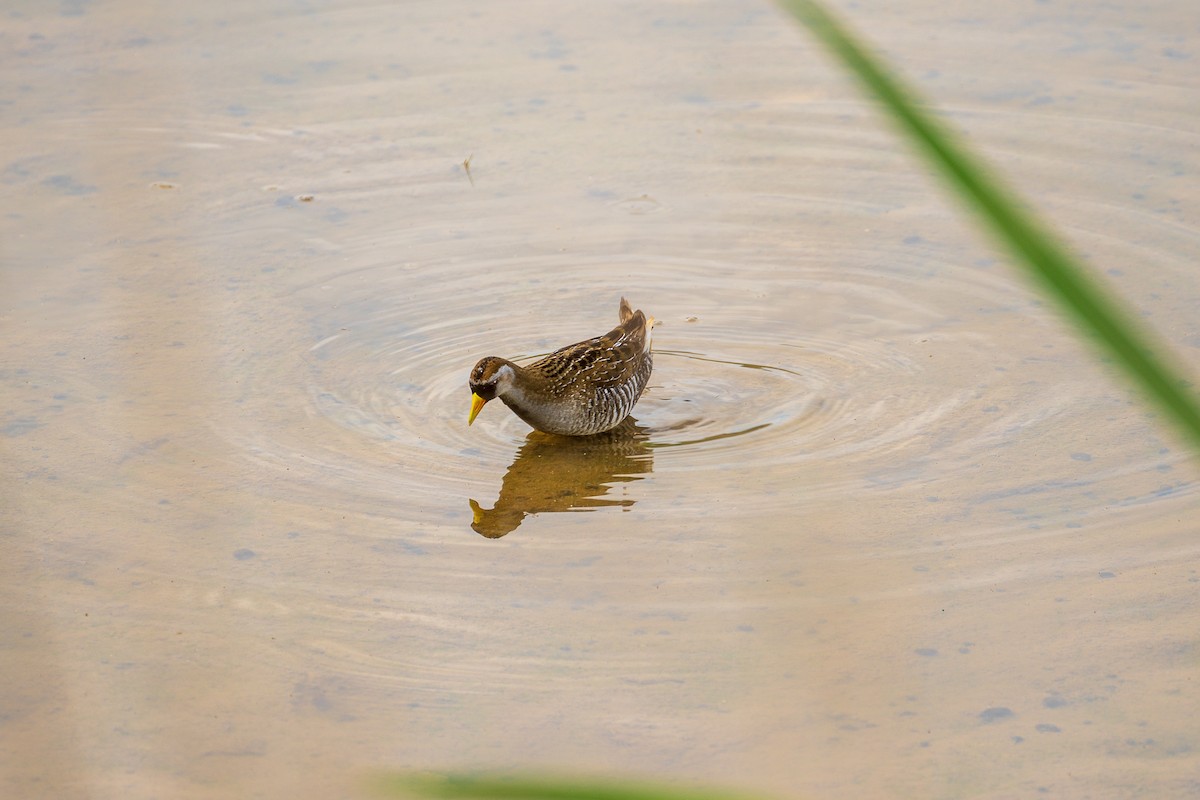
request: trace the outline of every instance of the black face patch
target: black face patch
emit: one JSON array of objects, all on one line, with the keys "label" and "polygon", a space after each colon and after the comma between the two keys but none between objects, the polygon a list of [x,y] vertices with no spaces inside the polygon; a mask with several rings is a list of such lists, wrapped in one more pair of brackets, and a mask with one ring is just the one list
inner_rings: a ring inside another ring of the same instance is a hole
[{"label": "black face patch", "polygon": [[480,384],[470,383],[469,387],[473,394],[477,395],[485,401],[490,401],[496,397],[496,387],[494,383],[488,384]]}]

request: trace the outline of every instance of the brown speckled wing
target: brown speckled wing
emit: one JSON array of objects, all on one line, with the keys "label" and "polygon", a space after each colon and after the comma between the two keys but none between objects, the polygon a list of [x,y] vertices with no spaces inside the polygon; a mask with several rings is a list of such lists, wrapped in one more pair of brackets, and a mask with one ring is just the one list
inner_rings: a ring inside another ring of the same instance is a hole
[{"label": "brown speckled wing", "polygon": [[583,390],[591,390],[622,384],[631,380],[642,368],[650,353],[646,343],[648,327],[644,313],[637,311],[611,331],[602,336],[562,348],[529,366],[527,370],[540,374],[547,388],[557,397]]}]

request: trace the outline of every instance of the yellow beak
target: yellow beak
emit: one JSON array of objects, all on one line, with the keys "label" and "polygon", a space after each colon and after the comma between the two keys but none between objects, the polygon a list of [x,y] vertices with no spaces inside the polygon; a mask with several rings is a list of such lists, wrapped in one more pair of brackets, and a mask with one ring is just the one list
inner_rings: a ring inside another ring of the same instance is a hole
[{"label": "yellow beak", "polygon": [[476,417],[487,401],[478,395],[473,393],[472,398],[472,403],[468,420],[468,425],[471,425]]}]

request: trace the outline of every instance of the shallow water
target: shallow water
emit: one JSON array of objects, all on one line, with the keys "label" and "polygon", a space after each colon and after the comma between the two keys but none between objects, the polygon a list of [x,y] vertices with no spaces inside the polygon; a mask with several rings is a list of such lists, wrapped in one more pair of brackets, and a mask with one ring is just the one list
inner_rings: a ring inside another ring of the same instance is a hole
[{"label": "shallow water", "polygon": [[[217,4],[171,11],[117,3],[18,6],[6,12],[2,50],[0,442],[5,464],[0,785],[10,797],[327,797],[358,793],[372,769],[547,768],[733,786],[781,797],[1192,797],[1196,792],[1197,461],[975,231],[807,37],[770,7],[756,4]],[[1195,19],[1180,4],[1110,3],[1101,8],[855,3],[842,12],[898,63],[1170,346],[1190,375],[1200,374]],[[621,295],[659,319],[652,383],[626,429],[586,444],[536,435],[496,403],[468,429],[466,373],[481,355],[532,356],[610,329]]]}]

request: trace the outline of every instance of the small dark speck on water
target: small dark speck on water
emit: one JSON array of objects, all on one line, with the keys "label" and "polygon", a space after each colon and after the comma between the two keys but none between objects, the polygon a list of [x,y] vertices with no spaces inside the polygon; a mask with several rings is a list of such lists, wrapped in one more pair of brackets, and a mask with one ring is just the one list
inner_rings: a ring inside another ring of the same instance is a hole
[{"label": "small dark speck on water", "polygon": [[236,560],[243,561],[255,558],[257,554],[252,550],[243,548],[234,552],[233,555]]},{"label": "small dark speck on water", "polygon": [[991,723],[1006,719],[1011,718],[1015,715],[1008,707],[990,707],[979,713],[980,720],[984,723]]}]

